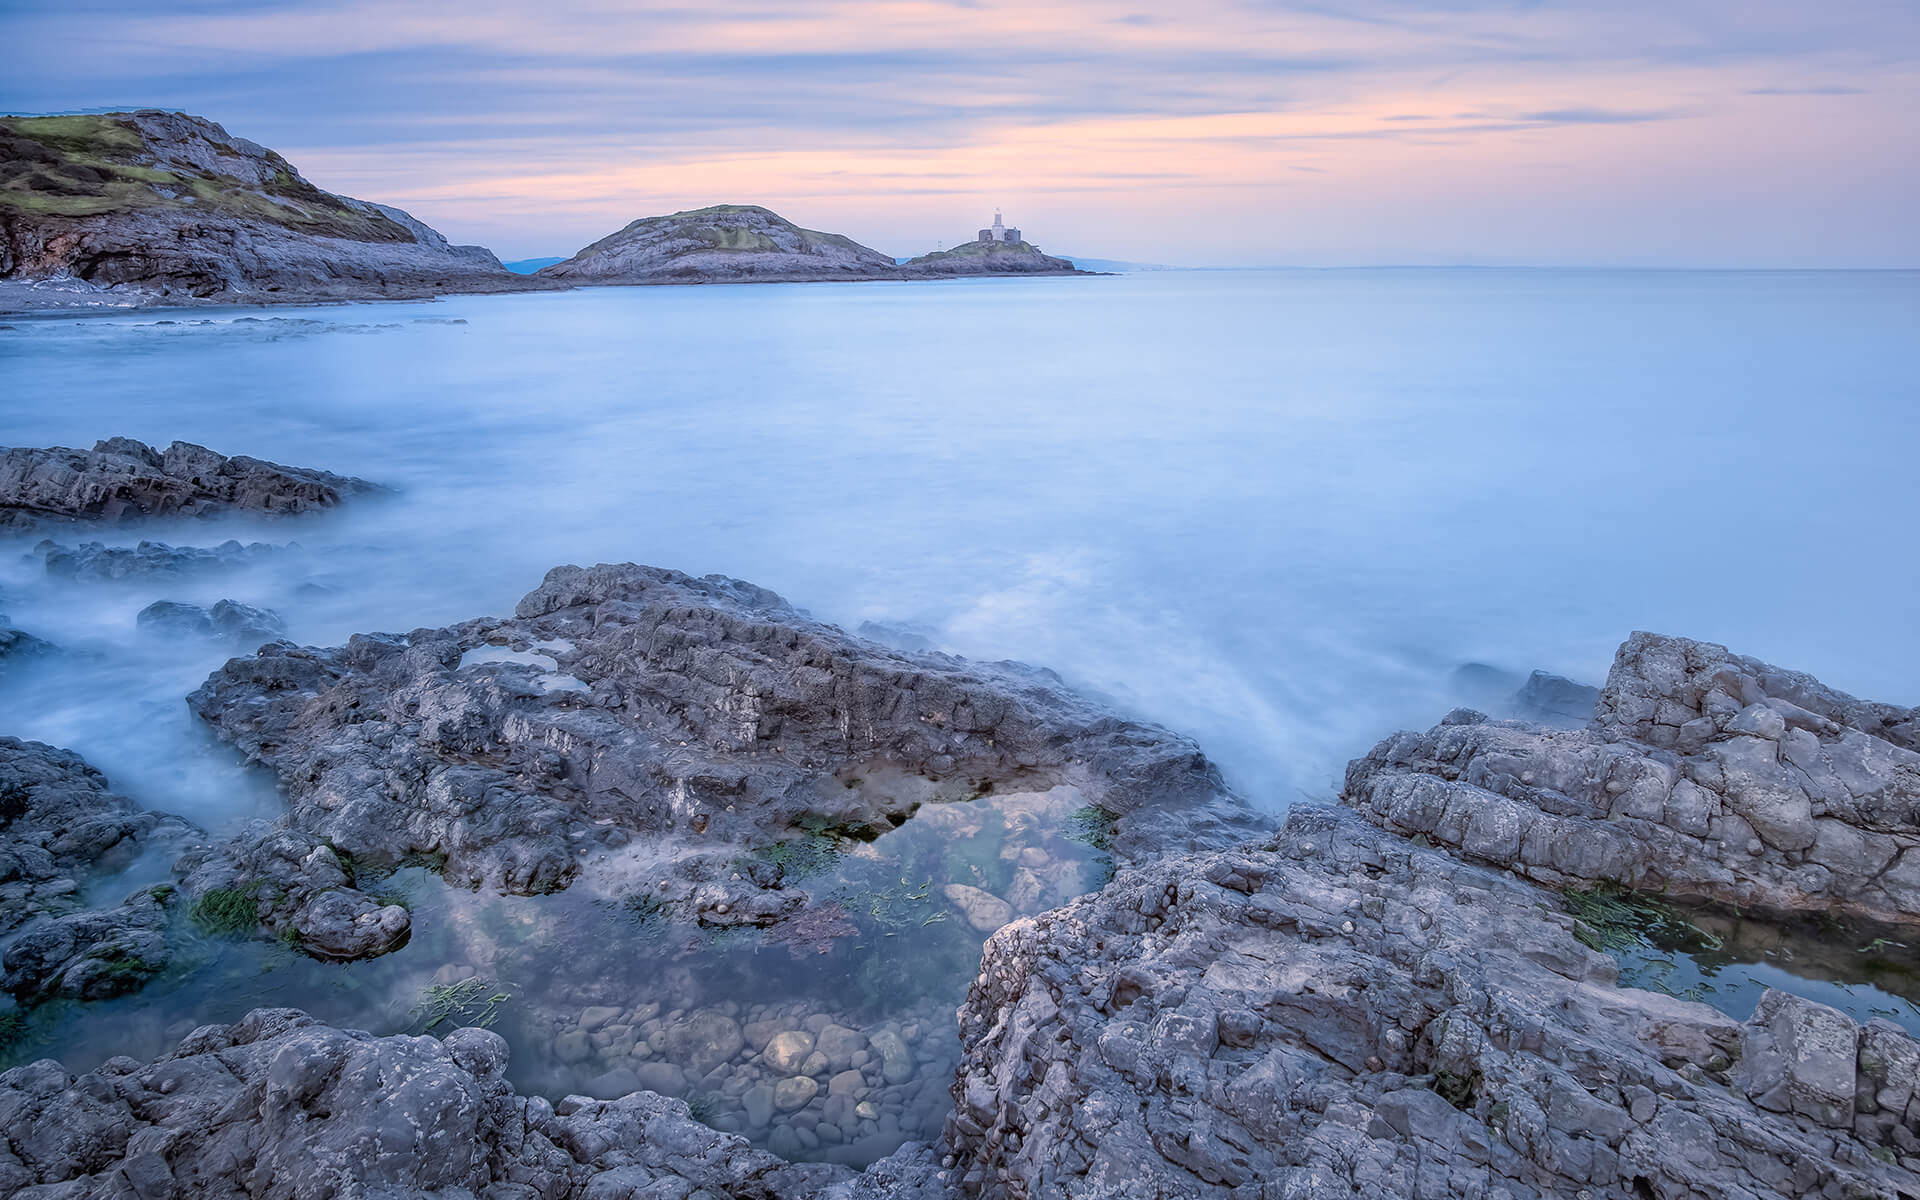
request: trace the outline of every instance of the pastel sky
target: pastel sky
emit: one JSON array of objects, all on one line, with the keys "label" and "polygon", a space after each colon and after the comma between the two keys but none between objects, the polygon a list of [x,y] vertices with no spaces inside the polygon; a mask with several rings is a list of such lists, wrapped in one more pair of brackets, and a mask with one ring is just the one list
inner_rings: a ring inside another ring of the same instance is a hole
[{"label": "pastel sky", "polygon": [[322,187],[404,207],[457,240],[488,245],[505,258],[567,254],[637,217],[719,202],[752,202],[900,255],[970,237],[997,205],[1046,250],[1187,265],[1420,263],[1920,267],[1920,7],[1911,0],[1571,0],[1567,4],[1462,0],[1184,0],[1177,4],[978,0],[543,0],[0,0],[0,112],[158,105],[198,113],[283,153]]}]

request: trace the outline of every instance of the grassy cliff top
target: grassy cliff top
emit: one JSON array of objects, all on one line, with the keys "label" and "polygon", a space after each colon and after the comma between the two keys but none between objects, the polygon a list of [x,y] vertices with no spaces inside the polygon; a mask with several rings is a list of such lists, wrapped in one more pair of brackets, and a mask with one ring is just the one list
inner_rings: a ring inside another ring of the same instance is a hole
[{"label": "grassy cliff top", "polygon": [[413,242],[414,232],[369,206],[356,205],[308,183],[281,155],[240,139],[232,139],[215,123],[176,114],[145,111],[96,115],[0,117],[0,212],[52,219],[170,211],[219,214],[277,225],[313,235],[373,242]]}]

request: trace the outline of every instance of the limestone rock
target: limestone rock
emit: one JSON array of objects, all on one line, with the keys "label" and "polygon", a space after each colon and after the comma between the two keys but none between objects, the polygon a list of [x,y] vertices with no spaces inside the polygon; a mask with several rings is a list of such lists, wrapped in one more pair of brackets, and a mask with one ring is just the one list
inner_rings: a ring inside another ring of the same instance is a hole
[{"label": "limestone rock", "polygon": [[1777,912],[1829,911],[1893,922],[1920,921],[1920,743],[1914,710],[1853,699],[1806,676],[1735,655],[1718,645],[1636,632],[1621,648],[1589,727],[1564,731],[1457,711],[1425,734],[1398,733],[1349,766],[1343,799],[1366,817],[1395,832],[1420,835],[1555,887],[1606,882]]},{"label": "limestone rock", "polygon": [[282,516],[331,508],[351,497],[383,490],[367,481],[310,468],[291,467],[245,456],[227,456],[191,443],[176,441],[163,451],[129,438],[115,438],[97,442],[92,449],[0,447],[0,528],[28,528],[50,522],[119,522],[146,517],[201,517],[237,512]]},{"label": "limestone rock", "polygon": [[86,908],[82,899],[91,886],[107,887],[111,878],[147,851],[183,850],[204,841],[205,834],[179,817],[143,810],[108,789],[107,779],[76,755],[41,743],[0,736],[0,988],[28,1000],[54,995],[101,998],[133,990],[170,961],[174,935],[172,910],[180,903],[174,888],[163,887],[139,889],[115,907]]},{"label": "limestone rock", "polygon": [[1073,785],[1120,819],[1116,848],[1229,843],[1262,826],[1187,738],[1118,718],[1067,692],[1050,674],[1013,664],[978,664],[946,655],[896,653],[805,617],[772,593],[747,583],[631,565],[557,568],[518,605],[516,618],[356,638],[333,650],[274,645],[225,664],[188,701],[222,738],[276,769],[288,795],[287,827],[379,866],[419,853],[444,853],[450,880],[525,893],[565,886],[596,849],[614,849],[641,835],[685,859],[657,899],[683,902],[707,921],[773,923],[803,904],[778,871],[721,870],[745,849],[790,837],[802,820],[856,832],[882,833],[926,801],[960,798],[997,782]]},{"label": "limestone rock", "polygon": [[[1695,1195],[1831,1195],[1902,1195],[1920,1188],[1910,1082],[1896,1080],[1920,1043],[1886,1025],[1862,1031],[1841,1015],[1771,992],[1747,1026],[1702,1005],[1615,986],[1615,964],[1573,938],[1573,923],[1529,883],[1397,840],[1338,811],[1296,808],[1275,841],[1129,867],[1103,891],[995,934],[961,1016],[965,1049],[947,1129],[955,1181],[967,1197],[1240,1197],[1587,1196],[1609,1200]],[[1868,1066],[1875,1073],[1857,1089],[1902,1105],[1848,1128],[1833,1103]],[[1765,1062],[1735,1067],[1744,1046]]]},{"label": "limestone rock", "polygon": [[807,1200],[848,1175],[842,1168],[788,1164],[693,1120],[684,1103],[641,1090],[603,1101],[573,1096],[557,1105],[517,1095],[506,1081],[507,1045],[498,1035],[480,1029],[458,1029],[444,1038],[369,1035],[318,1025],[297,1011],[261,1009],[230,1026],[203,1026],[152,1065],[119,1058],[77,1078],[49,1060],[0,1073],[0,1194],[45,1200],[115,1195],[233,1196],[263,1194],[306,1200],[335,1196],[752,1196],[772,1200]]},{"label": "limestone rock", "polygon": [[70,278],[113,290],[123,301],[177,304],[200,302],[288,303],[332,299],[417,298],[457,292],[538,290],[550,284],[510,273],[483,247],[454,245],[402,210],[325,192],[303,178],[285,158],[202,118],[169,112],[145,110],[52,118],[0,117],[0,159],[13,168],[0,210],[0,283]]}]

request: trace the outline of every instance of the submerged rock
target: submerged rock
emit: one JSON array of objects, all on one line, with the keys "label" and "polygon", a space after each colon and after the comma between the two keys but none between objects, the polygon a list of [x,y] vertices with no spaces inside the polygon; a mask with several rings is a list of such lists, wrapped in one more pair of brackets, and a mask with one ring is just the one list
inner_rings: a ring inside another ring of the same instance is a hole
[{"label": "submerged rock", "polygon": [[1809,677],[1734,654],[1715,644],[1637,632],[1621,647],[1590,725],[1565,731],[1458,710],[1426,734],[1397,733],[1348,768],[1344,798],[1364,816],[1396,832],[1420,836],[1551,885],[1576,886],[1606,882],[1780,912],[1829,911],[1889,922],[1920,922],[1920,720],[1913,709],[1856,700]]},{"label": "submerged rock", "polygon": [[954,1177],[968,1197],[1291,1197],[1776,1195],[1897,1195],[1920,1190],[1920,1115],[1907,1065],[1920,1044],[1888,1024],[1862,1028],[1839,1012],[1773,992],[1745,1025],[1703,1005],[1615,986],[1616,964],[1575,939],[1573,922],[1527,883],[1391,837],[1332,810],[1296,809],[1275,841],[1137,866],[1092,897],[1004,929],[988,942],[979,978],[961,1012],[963,1060],[948,1129]]},{"label": "submerged rock", "polygon": [[51,522],[78,521],[113,523],[148,517],[199,517],[239,512],[288,515],[335,507],[349,497],[385,490],[367,481],[310,468],[287,466],[245,456],[230,456],[178,440],[163,451],[127,437],[98,441],[92,449],[0,447],[0,528],[30,528]]},{"label": "submerged rock", "polygon": [[756,879],[725,867],[742,849],[782,841],[804,828],[877,835],[905,819],[919,804],[996,790],[1071,785],[1119,821],[1115,847],[1224,844],[1260,826],[1189,739],[1111,715],[1066,691],[1051,674],[1011,663],[979,664],[946,655],[898,653],[803,616],[773,593],[746,583],[632,565],[555,568],[508,620],[484,619],[399,636],[359,635],[334,650],[272,645],[223,666],[188,701],[219,735],[278,772],[288,797],[288,826],[378,866],[416,855],[444,856],[445,873],[458,882],[526,893],[564,887],[591,856],[644,836],[650,860],[685,867],[658,900],[684,900],[719,923],[768,922],[792,911],[801,897],[781,894],[782,871],[767,865]]}]

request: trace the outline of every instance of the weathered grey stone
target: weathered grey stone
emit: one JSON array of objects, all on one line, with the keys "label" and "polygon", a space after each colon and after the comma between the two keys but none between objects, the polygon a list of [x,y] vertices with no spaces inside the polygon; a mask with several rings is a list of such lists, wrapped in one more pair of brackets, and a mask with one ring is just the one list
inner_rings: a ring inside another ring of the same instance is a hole
[{"label": "weathered grey stone", "polygon": [[188,701],[217,732],[278,772],[288,795],[287,827],[381,867],[418,853],[445,854],[449,879],[530,893],[565,885],[593,854],[643,835],[679,856],[653,895],[712,924],[774,923],[806,901],[771,865],[744,873],[731,865],[743,848],[787,838],[801,821],[881,833],[925,802],[974,795],[981,787],[1070,785],[1119,817],[1116,852],[1231,842],[1266,824],[1224,788],[1215,769],[1188,739],[1117,718],[1065,691],[1050,674],[1013,664],[976,664],[941,654],[901,655],[805,617],[768,591],[737,581],[629,565],[555,568],[507,621],[486,619],[402,636],[360,636],[332,651],[273,644],[220,669]]},{"label": "weathered grey stone", "polygon": [[1349,766],[1343,799],[1370,820],[1396,832],[1422,836],[1554,886],[1610,882],[1777,912],[1829,911],[1893,922],[1920,922],[1920,748],[1913,710],[1855,700],[1802,675],[1735,655],[1717,645],[1636,632],[1622,647],[1588,728],[1562,730],[1456,712],[1426,734],[1398,733]]},{"label": "weathered grey stone", "polygon": [[[484,247],[451,245],[437,232],[399,209],[324,192],[302,177],[286,159],[203,118],[172,112],[145,110],[97,115],[43,140],[32,123],[0,118],[0,158],[36,164],[22,182],[28,198],[111,195],[111,202],[79,214],[64,206],[11,206],[0,230],[0,282],[74,278],[108,289],[118,304],[219,302],[278,303],[384,298],[419,298],[452,293],[538,290],[551,285],[509,272]],[[176,191],[185,178],[204,189],[188,203]]]},{"label": "weathered grey stone", "polygon": [[[119,522],[146,517],[198,517],[243,512],[271,515],[292,515],[334,507],[351,496],[384,490],[366,481],[309,468],[291,467],[245,456],[226,456],[195,444],[177,441],[163,451],[125,437],[98,441],[92,449],[0,447],[0,528],[28,528],[53,522]],[[49,561],[50,572],[67,574]]]},{"label": "weathered grey stone", "polygon": [[205,839],[203,832],[176,816],[141,810],[109,789],[106,778],[73,753],[38,743],[0,736],[0,987],[25,1001],[60,995],[94,999],[132,991],[167,964],[173,953],[173,912],[182,901],[173,887],[140,888],[115,907],[85,908],[83,898],[90,884],[103,885],[144,853],[179,852]]},{"label": "weathered grey stone", "polygon": [[[692,1120],[685,1104],[640,1090],[602,1101],[573,1096],[557,1105],[516,1095],[506,1080],[507,1043],[487,1030],[458,1029],[445,1037],[376,1037],[318,1025],[294,1010],[262,1010],[230,1026],[205,1026],[150,1066],[121,1059],[76,1078],[49,1060],[0,1073],[0,1192],[27,1200],[80,1200],[84,1197],[266,1195],[301,1200],[340,1196],[651,1197],[702,1195],[804,1200],[849,1177],[841,1167],[789,1164]],[[608,1091],[628,1086],[627,1072],[603,1080]]]},{"label": "weathered grey stone", "polygon": [[[968,1197],[1329,1197],[1558,1196],[1634,1200],[1649,1196],[1904,1195],[1920,1188],[1907,1116],[1877,1115],[1848,1130],[1832,1102],[1855,1087],[1907,1105],[1912,1085],[1894,1082],[1920,1043],[1887,1025],[1862,1032],[1837,1013],[1770,991],[1746,1026],[1702,1005],[1615,986],[1615,964],[1573,938],[1574,923],[1529,884],[1393,838],[1338,811],[1296,808],[1275,841],[1128,867],[1102,892],[1003,929],[990,940],[961,1018],[964,1047],[947,1127],[952,1179]],[[1745,1045],[1780,1061],[1728,1072]],[[1748,1082],[1774,1109],[1746,1100]]]}]

